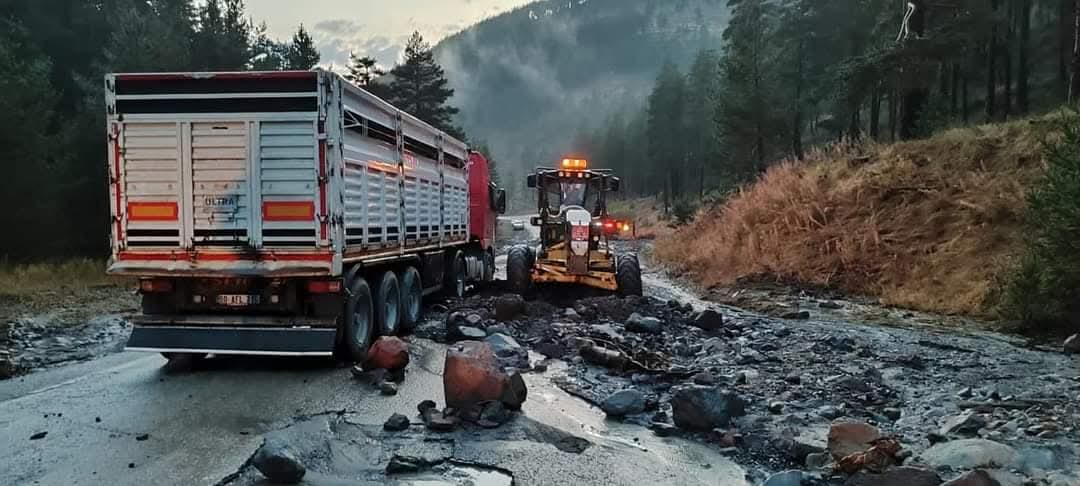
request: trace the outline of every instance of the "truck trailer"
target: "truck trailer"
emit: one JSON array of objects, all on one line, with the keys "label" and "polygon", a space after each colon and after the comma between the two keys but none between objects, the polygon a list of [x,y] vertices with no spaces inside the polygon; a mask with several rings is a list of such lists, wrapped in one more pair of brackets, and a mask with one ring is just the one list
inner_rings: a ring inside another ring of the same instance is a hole
[{"label": "truck trailer", "polygon": [[375,337],[406,332],[421,318],[422,299],[435,293],[460,298],[469,286],[494,279],[494,243],[497,214],[505,212],[506,194],[490,182],[487,159],[462,142],[352,84],[333,72],[317,70],[298,72],[111,74],[105,77],[107,121],[111,256],[108,273],[138,279],[143,305],[126,348],[166,355],[251,354],[337,357],[360,362]]}]

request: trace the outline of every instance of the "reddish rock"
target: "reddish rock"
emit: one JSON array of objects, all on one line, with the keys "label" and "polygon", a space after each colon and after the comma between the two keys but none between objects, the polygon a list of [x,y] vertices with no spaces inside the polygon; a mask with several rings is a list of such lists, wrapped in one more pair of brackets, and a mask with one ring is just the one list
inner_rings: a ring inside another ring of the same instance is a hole
[{"label": "reddish rock", "polygon": [[404,369],[409,364],[410,358],[407,344],[399,338],[393,337],[379,337],[369,349],[367,358],[364,363],[364,368],[368,370],[381,369],[392,370],[390,371]]},{"label": "reddish rock", "polygon": [[865,423],[852,422],[832,424],[828,437],[828,449],[834,459],[839,460],[852,454],[864,452],[870,449],[873,442],[881,437],[877,429]]},{"label": "reddish rock", "polygon": [[1001,486],[999,482],[993,478],[990,474],[983,470],[975,470],[962,475],[944,484],[943,486]]},{"label": "reddish rock", "polygon": [[519,374],[507,375],[498,364],[497,359],[490,345],[484,342],[469,341],[455,344],[447,350],[443,376],[445,397],[447,406],[459,409],[466,409],[488,401],[499,401],[512,410],[519,410],[526,397],[527,393],[524,382]]}]

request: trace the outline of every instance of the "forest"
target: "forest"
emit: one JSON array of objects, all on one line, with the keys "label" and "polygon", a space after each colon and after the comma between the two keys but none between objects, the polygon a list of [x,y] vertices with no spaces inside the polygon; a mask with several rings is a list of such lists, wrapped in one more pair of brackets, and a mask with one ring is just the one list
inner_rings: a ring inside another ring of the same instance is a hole
[{"label": "forest", "polygon": [[[106,196],[104,90],[102,82],[107,72],[154,72],[308,70],[318,65],[321,57],[311,35],[301,24],[289,40],[271,39],[264,24],[250,19],[241,0],[11,0],[0,4],[0,162],[5,177],[0,178],[0,223],[5,237],[0,238],[0,263],[82,256],[101,257],[107,253],[108,208]],[[412,35],[401,63],[387,73],[368,58],[356,55],[345,77],[446,131],[463,136],[452,120],[457,111],[446,103],[453,93],[429,46],[419,34]]]},{"label": "forest", "polygon": [[649,97],[640,106],[612,115],[602,127],[576,139],[575,150],[592,154],[597,163],[622,173],[634,195],[664,195],[665,204],[686,206],[710,192],[726,193],[761,174],[770,164],[787,159],[801,159],[810,147],[844,141],[890,141],[922,137],[944,128],[1007,120],[1060,107],[1076,90],[1076,23],[1080,15],[1074,0],[956,0],[949,2],[885,0],[728,0],[732,17],[723,34],[723,45],[701,50],[686,69],[671,61],[661,66]]}]

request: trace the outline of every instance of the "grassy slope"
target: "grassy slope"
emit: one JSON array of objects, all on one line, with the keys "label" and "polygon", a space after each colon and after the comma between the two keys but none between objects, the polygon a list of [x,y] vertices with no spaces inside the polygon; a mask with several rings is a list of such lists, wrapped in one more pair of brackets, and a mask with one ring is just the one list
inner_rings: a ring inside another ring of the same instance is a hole
[{"label": "grassy slope", "polygon": [[694,223],[657,243],[657,257],[680,268],[705,286],[726,286],[744,278],[764,278],[833,287],[860,294],[879,296],[883,304],[954,314],[987,315],[997,275],[1019,247],[1025,186],[1043,170],[1041,143],[1054,126],[1049,119],[950,130],[927,140],[810,153],[806,161],[781,163],[721,206],[703,211]]}]

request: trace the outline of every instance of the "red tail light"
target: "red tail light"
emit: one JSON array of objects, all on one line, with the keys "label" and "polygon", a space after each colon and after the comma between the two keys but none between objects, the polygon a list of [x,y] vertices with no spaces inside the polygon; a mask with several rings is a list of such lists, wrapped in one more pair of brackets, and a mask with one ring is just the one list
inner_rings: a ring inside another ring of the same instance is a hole
[{"label": "red tail light", "polygon": [[172,281],[163,279],[144,279],[140,281],[139,287],[141,292],[146,293],[166,293],[174,291],[174,286]]},{"label": "red tail light", "polygon": [[309,281],[307,287],[309,293],[317,294],[338,293],[342,291],[342,285],[341,281]]}]

